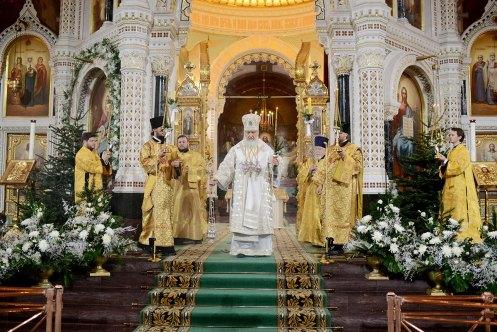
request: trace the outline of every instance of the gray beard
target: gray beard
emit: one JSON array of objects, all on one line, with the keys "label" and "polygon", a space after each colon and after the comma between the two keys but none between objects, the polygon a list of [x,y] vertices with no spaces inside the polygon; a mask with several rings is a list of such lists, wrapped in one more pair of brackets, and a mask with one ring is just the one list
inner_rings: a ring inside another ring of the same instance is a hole
[{"label": "gray beard", "polygon": [[256,139],[252,140],[244,139],[244,146],[247,148],[251,149],[256,148],[258,144],[258,140]]}]

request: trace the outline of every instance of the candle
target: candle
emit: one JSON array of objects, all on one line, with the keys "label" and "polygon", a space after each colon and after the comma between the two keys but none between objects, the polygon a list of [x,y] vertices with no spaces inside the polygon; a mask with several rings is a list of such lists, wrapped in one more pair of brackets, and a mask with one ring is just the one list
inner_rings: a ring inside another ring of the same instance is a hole
[{"label": "candle", "polygon": [[36,120],[31,120],[30,127],[29,145],[28,158],[29,159],[34,159],[34,154],[35,136],[35,132]]},{"label": "candle", "polygon": [[476,120],[472,119],[471,121],[470,119],[470,153],[471,161],[476,161]]},{"label": "candle", "polygon": [[275,134],[276,136],[277,128],[278,112],[278,107],[276,107],[275,122]]}]

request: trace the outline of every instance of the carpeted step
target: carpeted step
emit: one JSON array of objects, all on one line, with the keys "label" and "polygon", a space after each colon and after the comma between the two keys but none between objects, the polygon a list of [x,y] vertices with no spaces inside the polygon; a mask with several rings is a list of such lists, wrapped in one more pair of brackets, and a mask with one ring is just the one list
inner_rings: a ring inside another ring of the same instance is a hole
[{"label": "carpeted step", "polygon": [[164,326],[175,327],[186,326],[199,327],[203,326],[216,327],[283,327],[290,326],[296,328],[317,327],[328,328],[331,324],[331,316],[328,310],[314,307],[308,308],[278,308],[273,306],[267,307],[235,307],[215,306],[177,307],[150,305],[141,310],[141,323],[145,326],[153,326],[157,327]]},{"label": "carpeted step", "polygon": [[156,288],[149,293],[150,303],[154,305],[179,306],[263,306],[298,307],[326,307],[328,302],[327,296],[325,292],[317,290],[298,290],[254,289],[249,292],[245,289],[224,289],[202,288],[198,289],[174,288]]},{"label": "carpeted step", "polygon": [[291,234],[286,230],[276,230],[274,240],[275,246],[274,255],[265,257],[238,257],[229,255],[230,239],[227,232],[214,242],[190,247],[163,261],[164,272],[156,276],[158,286],[149,293],[149,304],[140,312],[140,326],[136,331],[185,331],[192,327],[202,331],[206,328],[217,328],[221,330],[232,331],[243,328],[272,329],[318,330],[325,331],[331,327],[331,315],[328,309],[328,298],[325,292],[323,279],[317,274],[321,266],[306,253]]},{"label": "carpeted step", "polygon": [[161,288],[171,287],[172,288],[196,288],[200,287],[215,288],[268,288],[291,289],[319,289],[323,287],[324,283],[321,276],[313,274],[300,274],[276,275],[273,273],[214,273],[205,274],[187,273],[162,273],[157,276],[157,286]]}]

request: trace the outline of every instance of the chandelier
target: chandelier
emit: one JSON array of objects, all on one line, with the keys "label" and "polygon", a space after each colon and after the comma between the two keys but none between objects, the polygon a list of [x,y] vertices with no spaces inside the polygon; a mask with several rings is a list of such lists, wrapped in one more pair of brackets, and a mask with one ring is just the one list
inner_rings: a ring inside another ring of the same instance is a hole
[{"label": "chandelier", "polygon": [[267,100],[270,96],[266,96],[265,85],[265,71],[262,71],[263,75],[262,82],[262,96],[259,96],[260,100],[256,108],[254,113],[260,116],[261,120],[260,122],[261,132],[267,132],[273,134],[275,133],[275,129],[277,124],[278,111],[278,107],[275,108],[275,110],[268,108],[267,104]]}]

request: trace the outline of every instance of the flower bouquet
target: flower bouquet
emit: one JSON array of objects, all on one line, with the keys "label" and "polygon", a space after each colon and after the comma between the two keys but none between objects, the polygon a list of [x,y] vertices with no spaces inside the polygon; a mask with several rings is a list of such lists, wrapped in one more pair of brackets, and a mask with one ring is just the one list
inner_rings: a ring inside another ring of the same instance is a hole
[{"label": "flower bouquet", "polygon": [[494,211],[492,222],[487,225],[483,226],[481,233],[482,242],[474,247],[473,251],[476,257],[472,266],[473,277],[472,286],[497,294],[497,259],[496,261],[497,253],[497,217]]},{"label": "flower bouquet", "polygon": [[132,240],[124,236],[124,234],[135,229],[132,227],[121,227],[121,220],[109,212],[110,200],[110,195],[104,191],[98,192],[86,190],[81,194],[82,202],[77,206],[66,209],[69,217],[63,228],[68,238],[68,250],[79,260],[87,264],[91,264],[104,257],[108,257],[115,254],[120,255],[124,254],[129,247],[133,244]]},{"label": "flower bouquet", "polygon": [[392,273],[398,273],[402,272],[401,267],[397,261],[397,257],[401,255],[401,248],[410,241],[414,234],[413,229],[404,225],[399,215],[400,210],[390,202],[390,196],[385,196],[385,202],[381,199],[377,201],[376,210],[372,215],[366,215],[358,221],[352,232],[352,237],[345,247],[345,251],[370,256],[375,256],[379,258],[386,269]]}]

